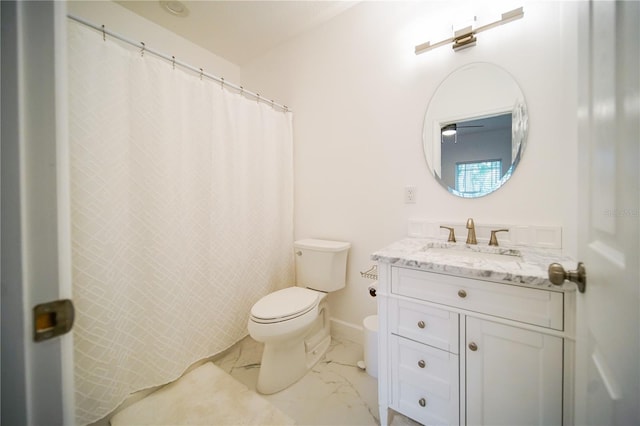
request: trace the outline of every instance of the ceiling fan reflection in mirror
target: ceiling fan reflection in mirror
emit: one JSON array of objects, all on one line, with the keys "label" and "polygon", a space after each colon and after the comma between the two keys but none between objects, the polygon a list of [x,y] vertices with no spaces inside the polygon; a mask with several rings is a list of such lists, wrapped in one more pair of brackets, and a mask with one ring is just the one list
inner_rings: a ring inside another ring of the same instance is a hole
[{"label": "ceiling fan reflection in mirror", "polygon": [[446,125],[441,128],[441,142],[444,143],[445,137],[449,138],[453,137],[454,143],[457,143],[457,133],[458,129],[469,128],[480,128],[485,126],[483,125],[460,125],[456,123],[453,123]]}]

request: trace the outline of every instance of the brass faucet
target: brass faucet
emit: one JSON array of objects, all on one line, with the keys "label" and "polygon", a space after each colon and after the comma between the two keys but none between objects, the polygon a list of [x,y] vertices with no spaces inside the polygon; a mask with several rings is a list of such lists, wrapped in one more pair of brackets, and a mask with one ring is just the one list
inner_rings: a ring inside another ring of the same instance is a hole
[{"label": "brass faucet", "polygon": [[452,242],[455,243],[456,241],[454,228],[453,227],[441,226],[439,227],[445,229],[449,230],[448,242]]},{"label": "brass faucet", "polygon": [[509,232],[509,229],[499,229],[495,230],[492,230],[491,233],[490,239],[489,246],[497,246],[499,245],[498,242],[496,235],[497,232]]},{"label": "brass faucet", "polygon": [[469,230],[466,242],[466,244],[477,244],[474,222],[472,218],[468,218],[466,225],[466,228]]}]

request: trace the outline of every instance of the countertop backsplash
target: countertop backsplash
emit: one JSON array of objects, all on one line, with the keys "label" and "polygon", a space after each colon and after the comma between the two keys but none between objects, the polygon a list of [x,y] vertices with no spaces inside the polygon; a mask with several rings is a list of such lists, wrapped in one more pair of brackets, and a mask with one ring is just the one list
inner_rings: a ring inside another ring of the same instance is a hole
[{"label": "countertop backsplash", "polygon": [[[510,232],[498,232],[498,240],[500,245],[511,246],[520,246],[553,249],[562,249],[562,228],[558,226],[519,225],[499,224],[490,224],[474,221],[478,244],[488,244],[492,230],[506,229]],[[455,235],[458,242],[465,242],[467,235],[466,222],[448,221],[438,221],[422,219],[410,219],[408,223],[408,236],[416,238],[442,239],[446,241],[449,231],[439,227],[443,226],[454,227]]]}]

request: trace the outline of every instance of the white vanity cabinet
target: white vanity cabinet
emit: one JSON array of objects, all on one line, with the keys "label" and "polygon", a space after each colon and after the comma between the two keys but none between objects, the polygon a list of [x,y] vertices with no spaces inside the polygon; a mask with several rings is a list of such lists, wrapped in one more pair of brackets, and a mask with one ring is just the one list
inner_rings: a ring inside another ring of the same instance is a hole
[{"label": "white vanity cabinet", "polygon": [[550,289],[540,289],[436,273],[380,262],[378,267],[379,279],[378,295],[379,311],[379,396],[381,425],[388,424],[389,409],[399,412],[423,424],[468,425],[559,425],[571,423],[567,408],[571,390],[569,354],[574,344],[568,340],[566,313],[573,309],[572,295]]}]

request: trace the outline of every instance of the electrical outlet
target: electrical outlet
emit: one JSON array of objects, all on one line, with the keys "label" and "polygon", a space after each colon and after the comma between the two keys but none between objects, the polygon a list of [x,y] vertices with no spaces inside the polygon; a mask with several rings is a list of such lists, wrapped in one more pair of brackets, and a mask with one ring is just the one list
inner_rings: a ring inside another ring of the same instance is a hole
[{"label": "electrical outlet", "polygon": [[405,194],[405,204],[411,204],[416,203],[416,187],[414,186],[406,186],[404,196]]}]

